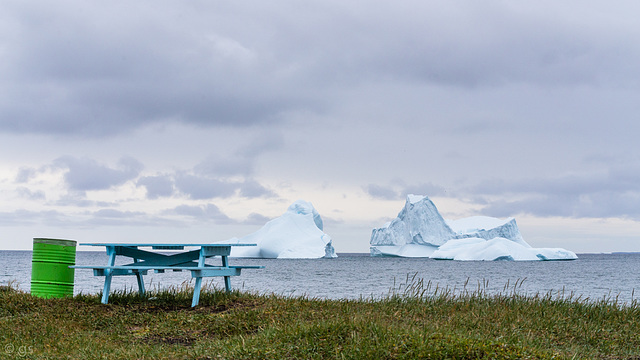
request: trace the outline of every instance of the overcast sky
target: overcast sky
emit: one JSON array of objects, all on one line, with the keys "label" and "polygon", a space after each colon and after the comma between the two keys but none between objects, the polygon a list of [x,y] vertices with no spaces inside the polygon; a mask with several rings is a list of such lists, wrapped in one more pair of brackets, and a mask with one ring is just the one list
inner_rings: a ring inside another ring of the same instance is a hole
[{"label": "overcast sky", "polygon": [[373,1],[110,1],[45,1],[0,1],[0,249],[31,249],[33,237],[56,237],[84,242],[151,241],[207,242],[245,236],[281,214],[296,199],[311,201],[319,212],[338,252],[367,252],[372,229],[397,216],[408,193],[428,195],[447,219],[476,215],[516,218],[525,240],[535,247],[563,247],[576,252],[640,251],[640,21],[640,2],[634,1]]}]

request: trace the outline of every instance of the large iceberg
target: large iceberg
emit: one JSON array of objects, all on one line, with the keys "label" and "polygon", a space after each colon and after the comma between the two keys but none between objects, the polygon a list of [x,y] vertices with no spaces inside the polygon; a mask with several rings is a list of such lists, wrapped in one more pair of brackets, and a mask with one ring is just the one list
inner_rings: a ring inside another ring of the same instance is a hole
[{"label": "large iceberg", "polygon": [[302,200],[298,200],[291,204],[283,215],[266,223],[262,228],[255,232],[241,238],[234,238],[225,242],[233,244],[257,244],[257,246],[243,247],[232,247],[231,256],[246,258],[293,258],[297,259],[322,258],[333,258],[337,257],[333,247],[331,237],[323,232],[323,220],[311,203]]},{"label": "large iceberg", "polygon": [[372,231],[370,252],[372,256],[427,257],[438,259],[461,260],[465,261],[476,260],[492,261],[497,260],[570,260],[578,258],[575,253],[561,248],[533,248],[524,241],[514,218],[500,219],[490,217],[478,216],[451,221],[443,218],[431,200],[427,196],[409,195],[403,208],[396,218],[382,227]]}]

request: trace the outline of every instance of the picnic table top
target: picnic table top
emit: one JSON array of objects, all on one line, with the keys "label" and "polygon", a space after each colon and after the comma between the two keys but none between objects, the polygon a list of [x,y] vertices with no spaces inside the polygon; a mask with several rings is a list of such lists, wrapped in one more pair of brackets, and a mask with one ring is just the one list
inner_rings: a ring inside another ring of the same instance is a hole
[{"label": "picnic table top", "polygon": [[89,246],[108,246],[137,247],[153,247],[171,249],[171,248],[192,247],[218,247],[241,246],[256,246],[256,244],[248,244],[240,243],[236,244],[214,243],[81,243],[78,245]]}]

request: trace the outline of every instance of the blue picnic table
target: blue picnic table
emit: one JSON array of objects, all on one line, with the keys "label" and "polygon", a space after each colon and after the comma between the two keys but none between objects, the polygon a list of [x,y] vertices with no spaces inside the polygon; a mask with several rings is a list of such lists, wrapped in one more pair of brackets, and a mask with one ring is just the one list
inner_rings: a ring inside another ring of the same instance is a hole
[{"label": "blue picnic table", "polygon": [[[228,257],[232,246],[257,246],[253,244],[197,244],[193,243],[179,244],[118,243],[83,243],[79,245],[105,247],[108,258],[107,265],[77,265],[69,267],[77,269],[92,269],[95,276],[105,276],[102,303],[107,305],[111,284],[112,276],[129,275],[136,275],[139,291],[142,296],[145,292],[143,277],[150,269],[158,273],[163,273],[167,270],[176,271],[190,271],[192,278],[196,278],[193,297],[192,307],[198,306],[202,280],[202,277],[224,277],[225,288],[227,292],[231,291],[230,277],[240,275],[242,269],[259,269],[265,267],[247,265],[233,266],[229,265]],[[216,266],[205,263],[206,258],[221,256],[221,266]],[[131,263],[120,265],[115,265],[117,256],[133,259]],[[171,250],[172,254],[160,253],[164,250]],[[185,250],[185,248],[198,248],[193,250]],[[152,248],[149,250],[140,248]]]}]

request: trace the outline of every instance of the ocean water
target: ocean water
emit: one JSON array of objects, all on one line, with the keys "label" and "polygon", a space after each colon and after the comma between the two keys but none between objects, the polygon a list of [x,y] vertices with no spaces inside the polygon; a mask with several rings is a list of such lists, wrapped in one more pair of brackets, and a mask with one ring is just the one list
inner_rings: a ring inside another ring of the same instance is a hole
[{"label": "ocean water", "polygon": [[[241,276],[231,278],[232,287],[247,291],[285,295],[335,299],[376,298],[386,296],[395,289],[401,289],[407,278],[421,279],[433,289],[438,288],[456,292],[481,290],[491,294],[516,292],[529,295],[551,293],[555,296],[560,296],[594,300],[606,299],[623,303],[629,303],[640,296],[640,254],[581,254],[576,261],[518,262],[461,262],[426,259],[370,257],[366,254],[341,254],[337,259],[292,260],[264,259],[230,259],[231,264],[265,265],[263,270],[244,270]],[[0,284],[4,285],[11,282],[24,291],[30,291],[31,267],[31,251],[0,251]],[[150,272],[145,278],[146,289],[154,289],[193,283],[189,272],[167,272],[161,275]],[[95,277],[91,270],[77,269],[75,273],[75,293],[98,293],[102,291],[104,277]],[[78,252],[75,260],[78,265],[106,264],[107,258],[104,252]],[[113,277],[112,290],[137,289],[137,284],[133,276]],[[220,278],[207,278],[206,283],[213,287],[224,288]],[[214,259],[210,263],[215,264],[220,258]]]}]

